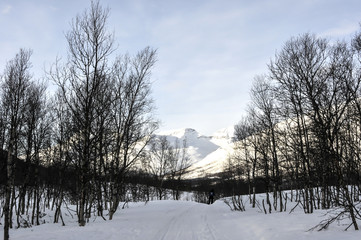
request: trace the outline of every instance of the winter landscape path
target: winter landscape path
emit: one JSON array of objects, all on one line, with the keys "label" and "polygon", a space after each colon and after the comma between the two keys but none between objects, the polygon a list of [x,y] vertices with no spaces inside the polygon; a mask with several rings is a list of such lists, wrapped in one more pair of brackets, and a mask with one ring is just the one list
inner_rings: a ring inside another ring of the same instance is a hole
[{"label": "winter landscape path", "polygon": [[214,220],[222,218],[222,211],[209,205],[183,201],[157,201],[153,202],[148,202],[145,206],[144,203],[137,206],[132,205],[129,209],[120,210],[113,220],[104,222],[103,220],[98,219],[94,222],[90,222],[86,227],[79,228],[75,223],[70,226],[60,227],[59,224],[46,224],[29,229],[17,230],[12,232],[13,239],[64,239],[68,240],[77,239],[85,239],[89,240],[94,239],[99,239],[154,240],[163,240],[167,239],[172,240],[215,240],[220,239],[227,240],[226,233],[217,227]]},{"label": "winter landscape path", "polygon": [[[176,204],[170,203],[169,207],[164,211],[155,212],[156,216],[156,219],[149,214],[149,219],[144,224],[144,226],[149,225],[142,231],[149,237],[148,239],[158,240],[169,239],[179,240],[183,239],[194,240],[200,239],[209,240],[226,239],[224,231],[218,231],[213,220],[214,219],[220,218],[220,212],[212,211],[210,206],[203,204],[182,204],[180,201],[180,204]],[[150,230],[154,228],[154,231]]]},{"label": "winter landscape path", "polygon": [[245,212],[233,212],[221,201],[216,201],[213,205],[209,205],[186,201],[156,201],[145,203],[131,203],[128,208],[117,211],[112,221],[105,221],[99,217],[91,219],[85,227],[78,227],[75,216],[71,217],[70,212],[63,211],[66,226],[62,227],[61,224],[52,224],[52,212],[43,218],[48,223],[30,228],[13,230],[10,232],[12,240],[26,239],[31,240],[154,240],[237,240],[241,239],[250,240],[269,240],[273,239],[282,240],[304,240],[315,239],[320,240],[349,239],[360,239],[360,233],[353,231],[343,231],[344,226],[334,226],[329,230],[321,232],[314,231],[312,232],[306,231],[323,219],[325,212],[307,215],[300,209],[291,214],[287,212],[280,213],[264,214],[258,209],[249,209]]}]

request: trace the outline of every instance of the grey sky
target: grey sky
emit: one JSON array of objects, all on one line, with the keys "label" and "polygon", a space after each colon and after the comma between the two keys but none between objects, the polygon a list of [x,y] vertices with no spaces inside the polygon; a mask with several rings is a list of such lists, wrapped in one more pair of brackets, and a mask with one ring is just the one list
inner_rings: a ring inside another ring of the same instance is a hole
[{"label": "grey sky", "polygon": [[[147,46],[158,49],[158,61],[153,71],[153,95],[157,109],[156,115],[162,122],[161,130],[189,127],[194,128],[204,134],[210,134],[217,130],[237,123],[245,111],[249,98],[249,91],[254,75],[266,73],[269,61],[289,38],[307,32],[313,33],[331,40],[348,39],[358,30],[361,19],[361,2],[354,0],[308,0],[304,1],[278,0],[267,1],[223,0],[108,0],[101,0],[102,6],[108,6],[111,10],[108,26],[110,31],[114,31],[118,48],[116,52],[133,54]],[[2,73],[6,62],[13,57],[21,47],[33,49],[32,63],[34,75],[39,78],[43,76],[43,69],[48,67],[55,59],[57,55],[66,57],[66,45],[64,34],[68,30],[71,19],[90,5],[89,0],[0,0],[0,72]]]}]

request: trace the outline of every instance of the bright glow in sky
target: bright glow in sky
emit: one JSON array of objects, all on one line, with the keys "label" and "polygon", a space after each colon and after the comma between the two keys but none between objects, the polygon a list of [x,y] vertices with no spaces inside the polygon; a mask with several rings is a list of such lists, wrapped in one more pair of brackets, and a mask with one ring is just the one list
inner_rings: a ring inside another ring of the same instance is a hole
[{"label": "bright glow in sky", "polygon": [[[165,130],[189,127],[194,128],[202,134],[211,134],[217,130],[236,124],[244,114],[249,100],[249,92],[254,75],[267,73],[267,65],[277,50],[281,49],[283,44],[293,36],[309,32],[332,40],[348,39],[359,29],[361,6],[358,0],[336,0],[210,0],[101,0],[102,5],[111,9],[108,25],[110,31],[114,31],[118,46],[117,53],[127,53],[134,54],[148,45],[158,50],[158,61],[153,71],[153,96],[157,108],[156,117],[162,121],[161,130]],[[34,77],[40,78],[44,76],[44,72],[55,59],[57,55],[66,58],[66,43],[64,35],[70,28],[69,24],[74,17],[90,6],[90,0],[0,0],[0,74],[4,70],[6,62],[14,57],[20,48],[30,48],[34,51],[32,58]]]}]

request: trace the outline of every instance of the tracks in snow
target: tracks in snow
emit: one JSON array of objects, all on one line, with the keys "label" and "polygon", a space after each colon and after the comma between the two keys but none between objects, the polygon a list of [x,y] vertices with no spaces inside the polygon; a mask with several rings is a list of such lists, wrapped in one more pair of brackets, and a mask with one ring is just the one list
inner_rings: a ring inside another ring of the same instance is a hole
[{"label": "tracks in snow", "polygon": [[168,212],[155,221],[162,222],[161,227],[152,238],[154,240],[170,240],[168,239],[177,240],[181,240],[185,239],[190,240],[211,240],[224,239],[224,236],[217,234],[216,228],[213,224],[209,212],[211,211],[210,206],[201,204],[193,205],[181,205],[178,209],[174,209]]}]

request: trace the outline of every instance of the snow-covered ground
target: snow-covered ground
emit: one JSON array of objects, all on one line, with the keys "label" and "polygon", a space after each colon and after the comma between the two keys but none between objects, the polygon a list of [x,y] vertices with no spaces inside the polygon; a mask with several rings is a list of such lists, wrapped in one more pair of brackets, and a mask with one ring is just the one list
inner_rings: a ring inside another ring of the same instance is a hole
[{"label": "snow-covered ground", "polygon": [[[190,201],[176,201],[166,200],[164,201],[154,201],[146,203],[130,203],[129,208],[121,209],[116,213],[112,221],[105,221],[100,218],[93,219],[84,227],[77,227],[75,216],[72,220],[69,214],[64,215],[66,225],[49,223],[24,229],[11,230],[11,239],[16,240],[20,239],[35,240],[58,240],[62,239],[71,240],[97,240],[101,239],[118,240],[159,240],[163,239],[176,240],[204,240],[208,239],[219,240],[237,240],[241,239],[250,240],[263,240],[274,239],[281,240],[316,239],[320,240],[349,239],[360,239],[361,233],[351,229],[344,231],[345,225],[335,223],[325,231],[307,231],[324,219],[326,211],[317,211],[313,214],[306,215],[299,207],[293,213],[285,212],[281,213],[277,212],[265,215],[259,208],[253,209],[247,205],[245,212],[232,212],[224,202],[219,200],[212,205],[202,204]],[[52,216],[50,212],[44,219],[50,222]],[[3,235],[3,229],[1,229],[0,234]]]}]

